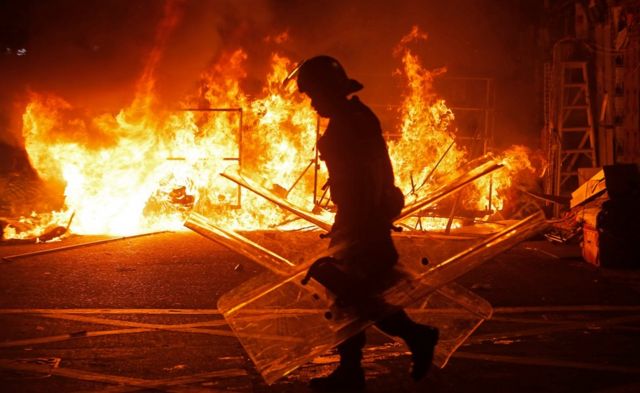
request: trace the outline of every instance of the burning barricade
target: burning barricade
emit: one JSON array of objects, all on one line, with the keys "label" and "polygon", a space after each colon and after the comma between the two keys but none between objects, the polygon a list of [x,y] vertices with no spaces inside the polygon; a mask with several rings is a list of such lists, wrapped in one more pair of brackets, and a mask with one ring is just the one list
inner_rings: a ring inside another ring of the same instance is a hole
[{"label": "burning barricade", "polygon": [[[237,50],[225,54],[202,75],[199,90],[179,104],[180,110],[162,108],[155,99],[154,72],[157,58],[151,56],[138,85],[132,104],[115,114],[81,111],[54,94],[32,93],[23,115],[23,135],[30,162],[43,181],[64,184],[64,208],[40,226],[68,227],[71,212],[76,213],[68,231],[78,234],[128,235],[159,230],[178,230],[196,203],[216,224],[238,229],[272,228],[290,220],[290,216],[259,197],[241,192],[239,186],[217,175],[230,165],[237,170],[258,175],[283,188],[288,200],[308,210],[330,215],[329,190],[323,189],[327,174],[313,147],[325,124],[315,115],[306,98],[297,93],[294,85],[281,85],[294,63],[282,55],[272,55],[271,68],[261,95],[250,95],[242,90],[246,52]],[[464,171],[464,164],[478,155],[456,141],[454,113],[433,90],[432,83],[443,71],[428,72],[408,44],[423,37],[414,29],[395,50],[401,64],[396,74],[406,83],[402,104],[398,108],[398,129],[389,133],[398,136],[387,140],[398,183],[409,202],[417,201],[433,189],[442,186]],[[477,180],[458,197],[415,215],[402,224],[414,229],[442,230],[461,226],[463,221],[472,222],[473,217],[501,217],[517,210],[518,196],[514,197],[519,179],[536,177],[528,151],[520,146],[498,155],[506,169]],[[4,238],[18,237],[22,229],[9,225]]]}]

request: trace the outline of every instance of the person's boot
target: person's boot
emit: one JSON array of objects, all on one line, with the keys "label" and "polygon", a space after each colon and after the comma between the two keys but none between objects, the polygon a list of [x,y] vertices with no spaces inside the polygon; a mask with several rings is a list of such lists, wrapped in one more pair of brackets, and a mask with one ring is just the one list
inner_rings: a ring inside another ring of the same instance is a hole
[{"label": "person's boot", "polygon": [[434,349],[438,341],[439,333],[438,329],[434,327],[423,325],[418,325],[411,339],[407,343],[412,354],[412,360],[413,362],[410,374],[414,381],[420,381],[426,376],[431,366],[434,353]]},{"label": "person's boot", "polygon": [[309,386],[312,390],[322,392],[348,392],[361,391],[365,389],[365,378],[364,371],[360,365],[354,366],[348,366],[341,364],[328,376],[322,377],[312,378],[309,383]]}]

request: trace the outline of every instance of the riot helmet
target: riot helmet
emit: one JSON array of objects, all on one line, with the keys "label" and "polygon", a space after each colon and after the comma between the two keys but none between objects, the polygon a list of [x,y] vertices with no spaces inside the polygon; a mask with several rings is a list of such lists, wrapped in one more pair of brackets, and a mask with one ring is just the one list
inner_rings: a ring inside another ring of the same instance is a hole
[{"label": "riot helmet", "polygon": [[357,81],[348,77],[344,69],[336,59],[325,55],[321,55],[306,60],[300,64],[294,72],[297,74],[297,82],[299,91],[306,94],[324,94],[346,96],[362,89],[363,85]]}]

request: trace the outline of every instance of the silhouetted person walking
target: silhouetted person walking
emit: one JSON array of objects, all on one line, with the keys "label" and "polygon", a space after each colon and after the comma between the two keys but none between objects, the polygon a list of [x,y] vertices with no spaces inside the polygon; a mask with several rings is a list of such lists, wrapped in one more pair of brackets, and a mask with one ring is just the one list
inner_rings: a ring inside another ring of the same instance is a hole
[{"label": "silhouetted person walking", "polygon": [[[402,209],[404,201],[401,192],[395,187],[393,170],[379,122],[374,113],[355,96],[349,96],[364,87],[358,82],[348,78],[344,70],[337,60],[328,56],[317,56],[305,61],[298,70],[297,78],[299,91],[309,96],[313,107],[319,115],[330,119],[327,129],[318,142],[318,147],[321,159],[325,161],[328,169],[331,198],[337,208],[334,224],[330,233],[331,245],[348,244],[347,249],[336,256],[348,269],[353,279],[353,296],[361,299],[374,298],[388,283],[398,256],[391,237],[392,222]],[[376,320],[376,326],[386,333],[404,339],[412,354],[411,376],[415,381],[425,377],[430,367],[438,337],[438,329],[414,323],[403,310],[397,310],[389,316]],[[360,390],[365,387],[365,377],[361,364],[362,352],[366,339],[365,333],[361,332],[339,345],[340,364],[330,376],[312,379],[310,385],[312,389],[321,391]]]}]

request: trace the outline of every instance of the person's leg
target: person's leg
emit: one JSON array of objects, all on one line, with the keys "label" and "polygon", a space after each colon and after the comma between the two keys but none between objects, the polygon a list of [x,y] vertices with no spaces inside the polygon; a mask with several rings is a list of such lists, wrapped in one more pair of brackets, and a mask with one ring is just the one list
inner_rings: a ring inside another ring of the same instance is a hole
[{"label": "person's leg", "polygon": [[313,390],[320,391],[337,391],[341,390],[354,391],[365,389],[365,379],[364,372],[361,366],[362,354],[362,350],[366,342],[366,336],[364,331],[363,331],[345,341],[336,347],[340,357],[339,367],[326,377],[312,378],[310,382],[310,386]]},{"label": "person's leg", "polygon": [[337,350],[340,356],[340,366],[351,368],[361,368],[362,351],[366,343],[366,333],[363,331],[358,333],[337,346]]},{"label": "person's leg", "polygon": [[399,310],[380,320],[374,324],[385,333],[395,337],[400,337],[404,339],[413,333],[414,329],[418,324],[411,319],[404,310]]},{"label": "person's leg", "polygon": [[377,322],[376,326],[385,333],[395,337],[399,337],[403,339],[411,351],[413,363],[411,373],[411,377],[415,380],[419,380],[423,378],[427,375],[433,359],[433,352],[438,340],[438,330],[433,327],[419,324],[410,319],[404,310],[401,310]]}]

